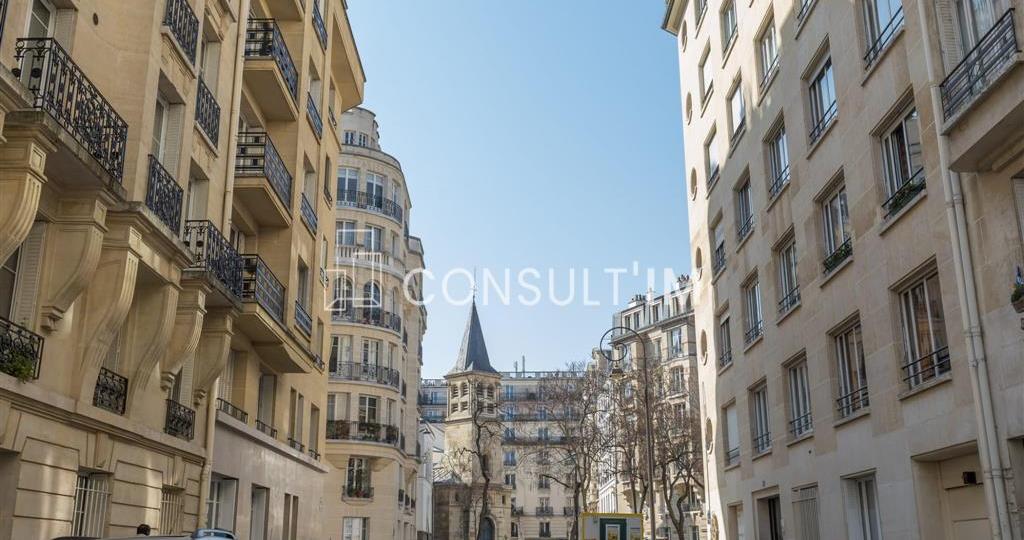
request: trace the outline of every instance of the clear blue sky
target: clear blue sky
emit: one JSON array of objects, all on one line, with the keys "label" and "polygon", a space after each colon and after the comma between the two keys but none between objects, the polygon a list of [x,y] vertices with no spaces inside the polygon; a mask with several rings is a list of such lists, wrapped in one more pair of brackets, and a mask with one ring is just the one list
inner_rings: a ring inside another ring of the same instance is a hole
[{"label": "clear blue sky", "polygon": [[[401,160],[412,197],[411,231],[424,240],[427,265],[438,277],[426,283],[426,293],[441,296],[441,277],[455,266],[500,273],[511,268],[514,295],[525,292],[514,283],[521,268],[534,266],[544,274],[535,283],[545,289],[545,299],[535,306],[503,305],[494,301],[478,306],[491,360],[497,369],[509,369],[524,354],[529,369],[556,369],[568,361],[586,359],[612,321],[610,276],[602,273],[605,267],[631,267],[632,263],[690,273],[677,60],[673,37],[660,29],[664,0],[513,0],[349,0],[349,12],[367,77],[364,106],[377,112],[383,149]],[[436,300],[429,307],[423,373],[425,377],[442,376],[454,362],[469,309]],[[557,295],[568,295],[569,267],[576,267],[577,301],[561,308],[546,299],[548,267],[555,269]],[[646,278],[623,275],[620,302],[646,289]],[[582,268],[590,268],[592,296],[601,306],[582,305]],[[451,291],[460,298],[468,291],[464,277],[451,280]]]}]

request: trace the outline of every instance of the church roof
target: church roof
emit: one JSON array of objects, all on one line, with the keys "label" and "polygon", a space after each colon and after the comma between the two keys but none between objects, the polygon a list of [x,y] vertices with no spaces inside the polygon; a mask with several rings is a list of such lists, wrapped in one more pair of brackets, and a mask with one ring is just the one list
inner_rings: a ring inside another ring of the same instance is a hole
[{"label": "church roof", "polygon": [[475,302],[472,303],[470,316],[465,331],[458,356],[454,367],[449,373],[453,374],[476,371],[477,372],[498,373],[495,369],[491,366]]}]

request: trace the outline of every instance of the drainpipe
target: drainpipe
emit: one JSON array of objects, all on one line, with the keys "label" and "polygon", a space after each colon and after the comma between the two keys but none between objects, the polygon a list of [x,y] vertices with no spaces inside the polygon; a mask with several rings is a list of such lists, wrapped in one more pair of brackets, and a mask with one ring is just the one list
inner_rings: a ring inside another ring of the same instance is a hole
[{"label": "drainpipe", "polygon": [[235,48],[233,52],[235,60],[230,116],[228,128],[228,141],[227,154],[225,158],[225,185],[222,222],[224,226],[223,232],[227,235],[229,232],[228,227],[231,222],[233,204],[233,184],[235,168],[234,150],[237,144],[238,134],[238,122],[242,89],[242,80],[245,60],[244,55],[246,28],[250,6],[250,0],[239,0],[239,10],[236,15],[238,19],[236,23],[238,27]]},{"label": "drainpipe", "polygon": [[940,88],[936,82],[943,79],[937,69],[930,41],[925,0],[918,0],[918,16],[929,83],[948,223],[950,229],[958,298],[961,306],[961,315],[966,343],[967,357],[978,426],[978,451],[984,479],[984,489],[988,505],[994,512],[988,513],[993,539],[1009,540],[1012,536],[1007,496],[1007,489],[988,371],[978,304],[973,261],[970,251],[960,175],[950,169],[949,140],[942,132],[940,122],[943,117]]},{"label": "drainpipe", "polygon": [[205,453],[204,465],[201,471],[198,514],[198,528],[205,526],[213,527],[217,524],[204,524],[204,512],[208,502],[210,491],[210,485],[212,477],[212,472],[216,418],[217,409],[215,405],[219,396],[219,385],[215,383],[207,396],[206,422]]}]

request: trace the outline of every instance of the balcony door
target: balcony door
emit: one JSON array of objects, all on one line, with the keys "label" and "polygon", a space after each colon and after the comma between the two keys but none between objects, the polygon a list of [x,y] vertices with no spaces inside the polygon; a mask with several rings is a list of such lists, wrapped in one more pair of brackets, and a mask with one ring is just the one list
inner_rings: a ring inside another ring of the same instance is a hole
[{"label": "balcony door", "polygon": [[53,36],[55,27],[56,11],[53,5],[48,0],[33,0],[26,31],[26,37],[31,38],[44,38]]},{"label": "balcony door", "polygon": [[1006,11],[1008,7],[1006,0],[956,0],[957,28],[960,35],[964,55],[970,52]]},{"label": "balcony door", "polygon": [[257,413],[257,419],[261,422],[269,426],[273,426],[274,409],[274,405],[276,390],[276,379],[275,375],[269,374],[262,374],[259,383]]},{"label": "balcony door", "polygon": [[384,176],[372,173],[367,173],[366,178],[366,190],[368,194],[370,204],[377,208],[383,208],[383,201],[385,190],[384,186],[386,180]]}]

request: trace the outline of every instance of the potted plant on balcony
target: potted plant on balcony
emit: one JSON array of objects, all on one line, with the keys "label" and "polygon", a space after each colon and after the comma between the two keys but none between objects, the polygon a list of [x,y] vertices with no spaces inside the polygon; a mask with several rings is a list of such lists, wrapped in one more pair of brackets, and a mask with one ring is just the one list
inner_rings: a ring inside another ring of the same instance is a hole
[{"label": "potted plant on balcony", "polygon": [[1011,302],[1014,308],[1017,313],[1024,313],[1024,272],[1019,266],[1017,269],[1014,287],[1011,296]]},{"label": "potted plant on balcony", "polygon": [[33,353],[15,348],[10,351],[8,358],[0,361],[0,371],[12,376],[22,383],[26,382],[35,376],[35,358]]}]

